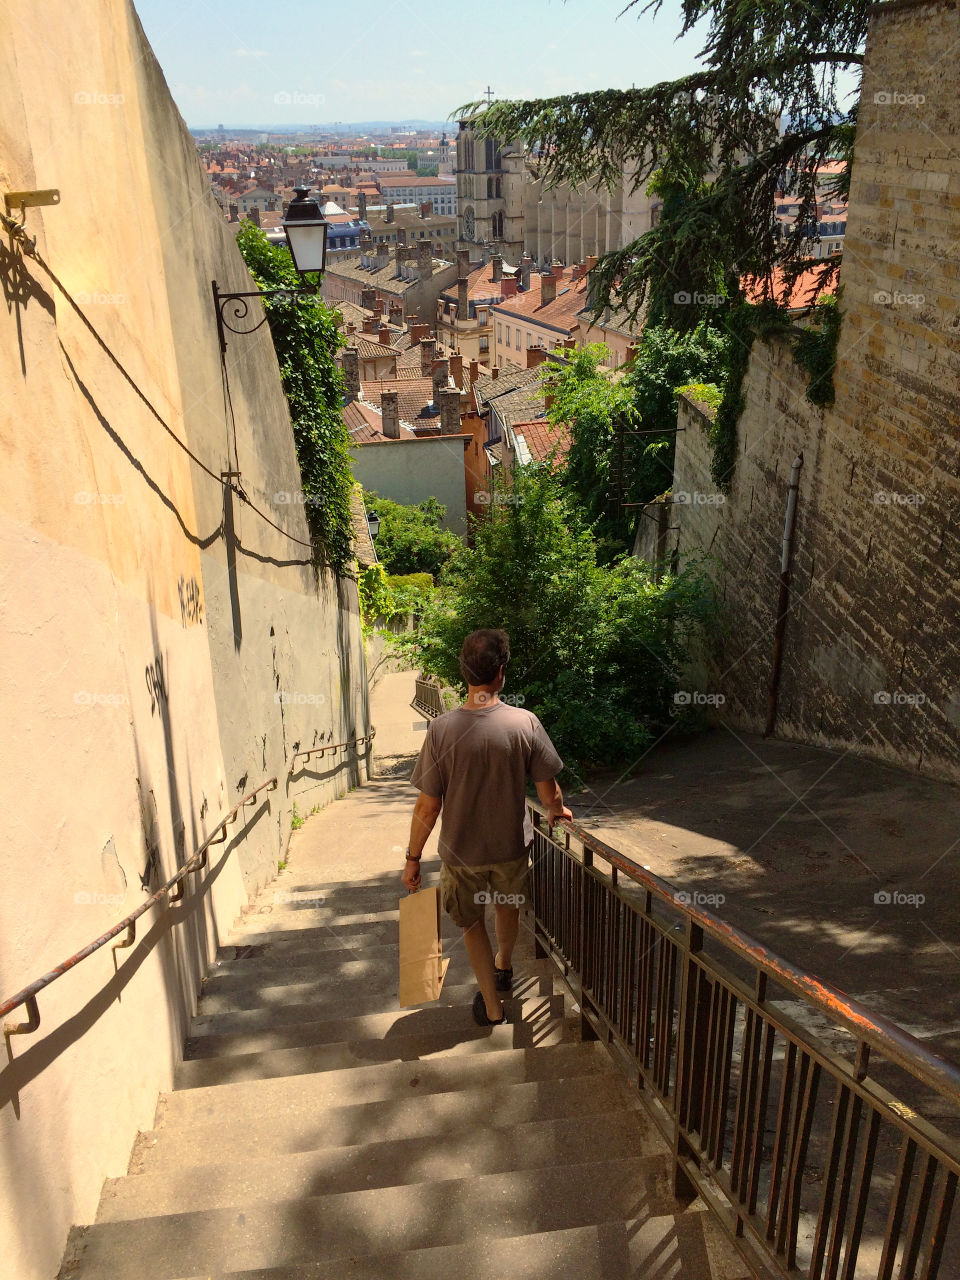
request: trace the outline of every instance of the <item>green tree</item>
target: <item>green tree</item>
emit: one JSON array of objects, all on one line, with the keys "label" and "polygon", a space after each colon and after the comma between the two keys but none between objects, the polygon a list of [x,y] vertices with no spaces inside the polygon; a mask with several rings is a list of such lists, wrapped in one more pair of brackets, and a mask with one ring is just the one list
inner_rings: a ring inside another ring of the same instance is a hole
[{"label": "green tree", "polygon": [[[541,99],[468,104],[457,113],[471,119],[481,134],[525,141],[545,183],[615,187],[626,175],[634,190],[658,173],[665,217],[632,244],[601,259],[595,279],[595,300],[600,307],[612,299],[637,314],[651,288],[658,304],[674,296],[725,293],[733,298],[744,275],[771,281],[778,268],[793,276],[810,265],[804,243],[817,206],[817,170],[824,161],[836,158],[845,162],[833,188],[837,195],[847,192],[856,110],[845,93],[847,75],[859,82],[870,0],[682,0],[680,36],[705,20],[707,28],[700,70],[676,80],[628,90],[605,90]],[[774,195],[780,189],[800,200],[797,217],[782,235],[774,214]],[[639,12],[658,14],[663,0],[649,0]],[[816,263],[825,280],[836,270],[836,262]]]},{"label": "green tree", "polygon": [[626,550],[636,518],[637,505],[648,502],[671,486],[677,415],[677,388],[694,381],[712,383],[723,379],[727,360],[727,343],[724,333],[702,323],[693,333],[681,334],[662,326],[645,328],[631,369],[616,382],[600,365],[607,348],[597,343],[573,352],[568,363],[550,362],[543,382],[553,397],[549,417],[552,422],[570,424],[572,440],[563,482],[575,493],[588,520],[594,522],[602,559]]},{"label": "green tree", "polygon": [[446,508],[433,496],[416,505],[401,504],[379,496],[374,491],[364,491],[364,502],[368,512],[375,510],[381,521],[376,543],[378,559],[390,575],[403,575],[426,573],[436,577],[462,543],[455,533],[441,527]]},{"label": "green tree", "polygon": [[417,631],[405,641],[411,655],[425,671],[452,685],[461,686],[457,657],[465,634],[479,627],[505,627],[510,635],[512,655],[504,693],[543,719],[570,769],[609,763],[630,765],[673,721],[673,694],[689,640],[710,612],[705,581],[695,567],[655,584],[644,564],[626,555],[607,568],[597,565],[596,545],[575,502],[555,474],[545,468],[521,468],[504,500],[491,503],[489,517],[474,524],[474,547],[462,547],[444,574],[441,591],[427,606]]},{"label": "green tree", "polygon": [[[290,410],[307,517],[318,562],[326,564],[339,574],[348,572],[352,559],[350,498],[352,489],[347,433],[342,414],[343,380],[333,356],[342,343],[331,312],[319,296],[295,296],[292,292],[263,299],[280,367],[281,379]],[[237,244],[259,289],[296,289],[303,286],[286,247],[271,245],[263,232],[251,222],[243,222],[237,234]]]}]

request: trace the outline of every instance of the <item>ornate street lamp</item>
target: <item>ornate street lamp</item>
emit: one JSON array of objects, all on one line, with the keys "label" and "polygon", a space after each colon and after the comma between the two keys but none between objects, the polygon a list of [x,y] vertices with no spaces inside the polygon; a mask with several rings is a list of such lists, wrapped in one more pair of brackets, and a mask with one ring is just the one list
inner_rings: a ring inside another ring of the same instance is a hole
[{"label": "ornate street lamp", "polygon": [[378,534],[381,522],[380,518],[375,511],[371,511],[367,513],[368,530],[372,539],[376,538]]},{"label": "ornate street lamp", "polygon": [[[251,327],[239,327],[250,313],[249,298],[280,297],[291,299],[303,295],[316,295],[319,290],[321,277],[325,269],[328,231],[330,225],[323,217],[316,201],[309,198],[309,187],[297,187],[282,224],[295,268],[305,285],[297,289],[283,288],[242,292],[221,293],[215,280],[212,285],[221,355],[225,354],[227,344],[226,330],[238,334],[254,333],[266,320],[266,313]],[[306,284],[306,275],[317,274],[314,284]]]}]

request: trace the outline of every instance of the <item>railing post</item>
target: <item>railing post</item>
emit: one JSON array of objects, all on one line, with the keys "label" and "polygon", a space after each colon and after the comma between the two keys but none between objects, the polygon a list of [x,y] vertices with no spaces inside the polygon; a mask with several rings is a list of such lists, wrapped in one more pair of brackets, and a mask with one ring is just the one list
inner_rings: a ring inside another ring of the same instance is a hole
[{"label": "railing post", "polygon": [[703,1024],[702,1010],[709,1006],[701,1001],[700,969],[693,958],[703,947],[703,929],[688,919],[683,943],[675,939],[671,945],[682,946],[686,953],[680,988],[676,1064],[674,1087],[674,1141],[673,1154],[674,1176],[673,1184],[674,1194],[678,1199],[689,1201],[695,1199],[699,1191],[684,1167],[684,1161],[696,1160],[696,1153],[684,1134],[683,1129],[699,1128],[699,1117],[693,1104],[698,1076],[704,1068],[706,1029]]}]

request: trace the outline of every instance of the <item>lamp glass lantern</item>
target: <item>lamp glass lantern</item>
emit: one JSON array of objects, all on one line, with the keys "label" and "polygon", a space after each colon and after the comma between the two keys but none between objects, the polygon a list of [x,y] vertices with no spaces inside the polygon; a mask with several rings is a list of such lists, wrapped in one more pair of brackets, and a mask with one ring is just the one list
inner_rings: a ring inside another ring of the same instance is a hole
[{"label": "lamp glass lantern", "polygon": [[381,522],[380,518],[374,510],[367,513],[367,520],[368,528],[371,538],[376,538],[378,534]]},{"label": "lamp glass lantern", "polygon": [[296,270],[301,276],[307,273],[322,273],[325,269],[328,231],[330,224],[323,217],[319,206],[316,201],[309,198],[309,187],[298,187],[282,223]]}]

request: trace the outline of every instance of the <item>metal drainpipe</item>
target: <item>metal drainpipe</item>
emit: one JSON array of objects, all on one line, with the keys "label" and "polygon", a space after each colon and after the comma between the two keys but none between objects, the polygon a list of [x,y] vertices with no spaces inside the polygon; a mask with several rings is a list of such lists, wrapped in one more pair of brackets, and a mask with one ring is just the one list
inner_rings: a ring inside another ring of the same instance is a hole
[{"label": "metal drainpipe", "polygon": [[801,451],[794,460],[789,484],[781,555],[780,580],[771,674],[767,700],[767,714],[764,736],[768,737],[773,734],[777,713],[778,693],[782,662],[782,651],[788,611],[791,579],[791,566],[799,484],[799,476],[803,463],[803,455]]}]

